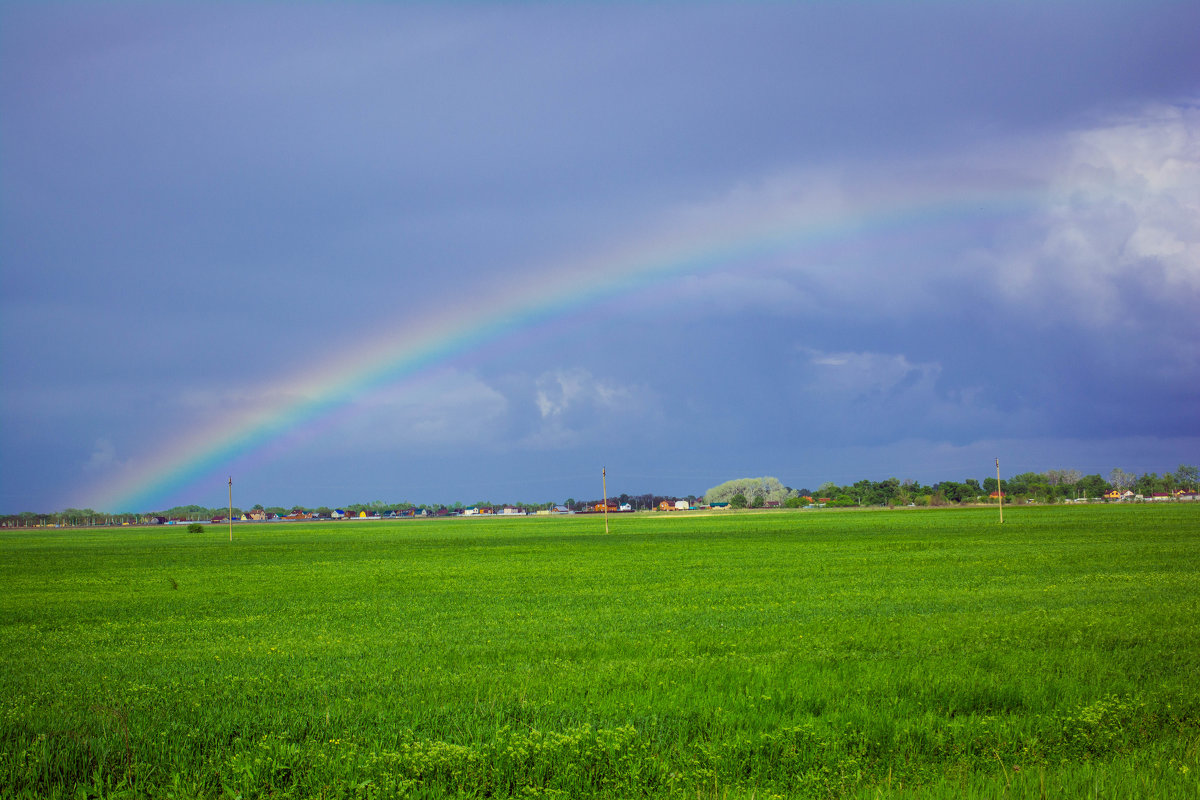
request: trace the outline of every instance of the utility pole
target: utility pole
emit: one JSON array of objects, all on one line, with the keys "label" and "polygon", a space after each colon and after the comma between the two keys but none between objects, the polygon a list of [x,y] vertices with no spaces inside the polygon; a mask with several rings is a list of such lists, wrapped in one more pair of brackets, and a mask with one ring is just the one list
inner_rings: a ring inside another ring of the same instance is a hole
[{"label": "utility pole", "polygon": [[996,465],[997,485],[997,490],[999,509],[999,523],[1003,525],[1003,506],[1004,498],[1000,480],[1000,470],[998,457],[996,458],[995,465]]},{"label": "utility pole", "polygon": [[229,487],[229,541],[233,542],[232,531],[232,480],[230,475],[228,483]]},{"label": "utility pole", "polygon": [[606,534],[609,534],[608,510],[607,501],[606,478],[606,468],[602,467],[602,486],[605,522]]}]

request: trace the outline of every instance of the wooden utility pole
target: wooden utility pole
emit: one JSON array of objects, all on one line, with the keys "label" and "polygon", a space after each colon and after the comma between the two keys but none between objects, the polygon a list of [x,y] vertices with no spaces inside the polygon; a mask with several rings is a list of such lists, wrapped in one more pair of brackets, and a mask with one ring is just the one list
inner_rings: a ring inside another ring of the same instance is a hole
[{"label": "wooden utility pole", "polygon": [[997,491],[999,508],[999,520],[1000,524],[1003,524],[1003,507],[1004,497],[1000,480],[1000,471],[998,458],[996,458]]},{"label": "wooden utility pole", "polygon": [[604,510],[606,534],[609,534],[608,510],[607,501],[606,478],[606,468],[602,467],[602,486]]},{"label": "wooden utility pole", "polygon": [[229,487],[229,540],[231,543],[233,539],[232,534],[232,480],[230,475],[228,483]]}]

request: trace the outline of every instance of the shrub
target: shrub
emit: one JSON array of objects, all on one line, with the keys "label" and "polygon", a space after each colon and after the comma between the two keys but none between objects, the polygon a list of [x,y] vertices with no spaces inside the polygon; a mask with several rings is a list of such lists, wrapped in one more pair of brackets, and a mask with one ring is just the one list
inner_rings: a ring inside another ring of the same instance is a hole
[{"label": "shrub", "polygon": [[189,524],[187,527],[187,532],[192,533],[203,533],[204,529],[203,525],[199,524]]}]

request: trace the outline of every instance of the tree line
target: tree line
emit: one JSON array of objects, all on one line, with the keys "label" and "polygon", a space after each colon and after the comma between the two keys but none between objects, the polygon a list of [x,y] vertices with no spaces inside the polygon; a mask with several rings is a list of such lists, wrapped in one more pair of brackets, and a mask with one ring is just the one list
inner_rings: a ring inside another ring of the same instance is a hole
[{"label": "tree line", "polygon": [[[928,485],[892,477],[882,481],[861,480],[847,485],[824,482],[815,489],[787,487],[775,477],[733,479],[710,489],[702,495],[618,494],[607,500],[641,510],[656,509],[661,502],[727,503],[735,508],[777,506],[799,508],[814,502],[834,507],[875,506],[939,506],[997,501],[993,495],[1002,493],[1006,502],[1054,503],[1080,499],[1098,499],[1115,489],[1144,496],[1200,491],[1200,467],[1182,464],[1173,472],[1139,474],[1115,468],[1107,476],[1087,475],[1071,469],[1021,473],[1002,480],[998,491],[996,478],[943,481]],[[154,511],[111,513],[75,507],[53,512],[25,512],[0,516],[1,527],[136,525],[156,517],[189,522],[203,522],[230,514],[228,506],[210,508],[198,505],[185,505]],[[601,498],[580,501],[572,497],[561,502],[495,504],[487,500],[472,504],[415,504],[409,501],[356,503],[338,507],[350,514],[413,510],[457,512],[469,507],[511,505],[530,513],[562,507],[572,511],[590,510],[601,502]],[[335,510],[329,506],[308,507],[296,505],[290,507],[254,505],[247,509],[285,517],[296,513],[328,517]],[[233,509],[235,519],[246,512],[236,505]]]},{"label": "tree line", "polygon": [[772,477],[735,479],[709,489],[703,497],[707,503],[728,503],[734,507],[761,507],[774,503],[787,507],[821,504],[833,507],[876,506],[939,506],[997,501],[1000,495],[1007,502],[1055,503],[1083,499],[1099,499],[1115,489],[1145,496],[1162,493],[1171,494],[1181,491],[1200,492],[1200,467],[1181,464],[1175,472],[1137,474],[1114,468],[1106,478],[1100,474],[1084,475],[1077,470],[1069,469],[1020,473],[998,482],[994,476],[981,481],[974,478],[923,485],[917,481],[892,478],[881,481],[862,480],[843,486],[828,481],[811,490],[807,488],[791,489]]}]

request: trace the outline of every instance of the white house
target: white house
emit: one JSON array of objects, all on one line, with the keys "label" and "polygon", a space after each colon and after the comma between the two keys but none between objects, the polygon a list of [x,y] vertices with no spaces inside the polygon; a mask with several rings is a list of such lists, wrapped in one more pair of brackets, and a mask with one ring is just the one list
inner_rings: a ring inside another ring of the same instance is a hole
[{"label": "white house", "polygon": [[688,501],[684,500],[677,500],[675,503],[675,510],[689,510],[689,505]]}]

